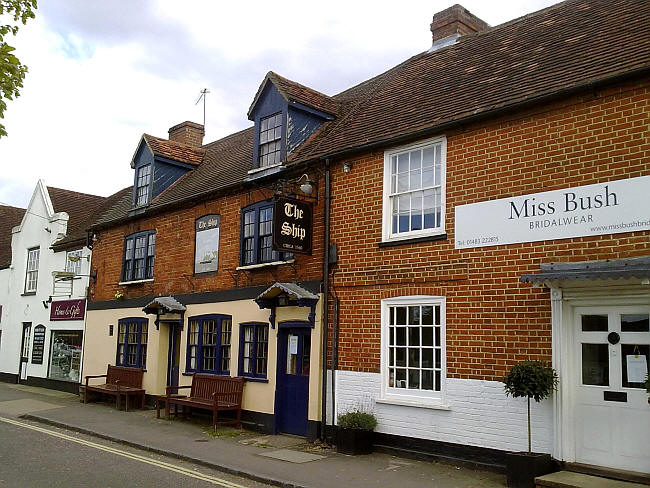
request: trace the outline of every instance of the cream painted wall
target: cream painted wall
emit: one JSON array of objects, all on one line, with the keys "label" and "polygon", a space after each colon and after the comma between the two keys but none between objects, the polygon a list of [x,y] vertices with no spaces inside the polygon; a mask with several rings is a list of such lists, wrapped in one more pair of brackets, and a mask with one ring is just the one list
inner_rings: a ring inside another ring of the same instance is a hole
[{"label": "cream painted wall", "polygon": [[[129,317],[145,317],[140,307],[107,310],[92,310],[88,312],[84,361],[84,375],[104,374],[108,363],[115,364],[117,344],[118,320]],[[238,376],[240,324],[247,322],[268,322],[270,310],[260,309],[253,300],[239,300],[235,301],[188,305],[181,335],[180,350],[180,385],[191,385],[191,375],[182,375],[186,368],[187,326],[189,317],[207,314],[223,314],[232,316],[233,326],[231,342],[231,353],[230,372],[232,376]],[[143,382],[148,394],[165,394],[168,351],[169,327],[162,322],[159,332],[155,326],[152,314],[149,319],[148,349],[146,371]],[[268,383],[248,381],[244,389],[243,408],[250,411],[273,414],[275,397],[277,362],[277,328],[269,330],[268,372]],[[316,310],[315,326],[311,335],[311,348],[308,419],[313,420],[320,419],[321,361],[320,347],[322,339],[322,300],[319,300]],[[305,307],[286,307],[277,310],[276,322],[288,320],[307,320],[309,309]],[[109,324],[114,324],[114,336],[109,336]]]}]

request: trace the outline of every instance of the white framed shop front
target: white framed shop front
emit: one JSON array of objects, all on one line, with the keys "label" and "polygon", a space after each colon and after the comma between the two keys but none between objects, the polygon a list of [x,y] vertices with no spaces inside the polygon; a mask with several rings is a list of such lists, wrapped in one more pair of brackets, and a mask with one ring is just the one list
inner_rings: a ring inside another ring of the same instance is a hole
[{"label": "white framed shop front", "polygon": [[[650,283],[641,271],[632,273],[638,275],[625,277],[623,269],[627,264],[648,263],[648,258],[604,262],[603,269],[579,278],[565,267],[559,273],[547,270],[537,275],[523,275],[522,280],[549,287],[552,316],[552,349],[553,365],[560,379],[553,406],[554,432],[553,457],[564,461],[650,474],[650,407],[647,394],[639,378],[647,369],[650,340]],[[609,279],[598,272],[608,273],[605,267],[621,269],[619,273],[611,273]],[[591,264],[573,263],[583,269]],[[646,365],[638,367],[643,360]]]}]

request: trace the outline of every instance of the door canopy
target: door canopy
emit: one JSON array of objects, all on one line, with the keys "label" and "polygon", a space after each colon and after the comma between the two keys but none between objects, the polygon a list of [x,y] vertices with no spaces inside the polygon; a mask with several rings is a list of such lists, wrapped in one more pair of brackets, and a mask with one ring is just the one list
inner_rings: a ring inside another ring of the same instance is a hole
[{"label": "door canopy", "polygon": [[172,296],[167,296],[165,297],[157,297],[144,307],[142,311],[147,314],[152,314],[156,315],[155,325],[158,329],[160,321],[169,322],[178,322],[182,330],[183,325],[183,318],[186,307]]},{"label": "door canopy", "polygon": [[643,257],[600,261],[571,262],[561,263],[548,263],[540,264],[540,273],[526,274],[521,275],[521,281],[525,283],[531,283],[538,286],[544,285],[548,286],[554,283],[580,280],[584,281],[603,280],[635,279],[646,285],[650,280],[650,256]]},{"label": "door canopy", "polygon": [[308,320],[312,328],[314,327],[315,313],[315,308],[319,298],[318,295],[314,294],[294,283],[283,283],[277,282],[256,297],[255,301],[261,309],[271,309],[271,313],[269,319],[272,328],[275,328],[275,308],[280,307],[294,306],[303,307],[309,307],[310,309]]}]

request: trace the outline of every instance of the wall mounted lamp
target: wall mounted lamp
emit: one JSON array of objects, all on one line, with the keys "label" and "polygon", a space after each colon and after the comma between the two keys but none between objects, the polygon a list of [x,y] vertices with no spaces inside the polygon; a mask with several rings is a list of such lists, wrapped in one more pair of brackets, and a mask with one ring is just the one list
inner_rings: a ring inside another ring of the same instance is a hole
[{"label": "wall mounted lamp", "polygon": [[43,300],[42,303],[45,309],[48,309],[49,307],[49,305],[52,301],[52,296],[50,296],[49,295],[48,300]]},{"label": "wall mounted lamp", "polygon": [[306,195],[311,195],[313,191],[313,187],[314,183],[311,179],[310,181],[308,174],[304,174],[295,182],[298,183],[302,180],[305,179],[304,183],[300,185],[300,190]]},{"label": "wall mounted lamp", "polygon": [[351,171],[352,167],[352,163],[348,162],[344,162],[342,165],[344,173],[348,173]]},{"label": "wall mounted lamp", "polygon": [[86,259],[89,263],[91,256],[89,255],[83,256],[69,255],[67,256],[68,260],[75,263],[81,260],[82,259]]}]

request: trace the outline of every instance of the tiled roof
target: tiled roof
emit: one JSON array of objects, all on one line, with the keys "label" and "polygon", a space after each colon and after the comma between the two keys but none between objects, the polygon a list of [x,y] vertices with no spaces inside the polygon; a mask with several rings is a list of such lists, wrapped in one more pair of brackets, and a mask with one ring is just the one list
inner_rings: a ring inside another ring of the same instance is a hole
[{"label": "tiled roof", "polygon": [[180,142],[163,139],[144,133],[143,137],[148,146],[150,147],[154,155],[197,166],[202,162],[205,153],[205,149],[198,147],[194,147]]},{"label": "tiled roof", "polygon": [[[540,98],[565,89],[598,81],[623,73],[650,67],[650,10],[646,0],[570,0],[477,34],[461,37],[458,43],[438,51],[419,54],[376,78],[369,94],[343,118],[334,121],[294,157],[303,160],[431,129],[443,124]],[[354,89],[340,95],[354,96]]]},{"label": "tiled roof", "polygon": [[25,209],[10,206],[0,205],[0,269],[8,268],[11,264],[12,252],[11,247],[12,229],[20,224],[25,213]]},{"label": "tiled roof", "polygon": [[[55,212],[66,212],[69,216],[67,227],[67,236],[64,238],[67,242],[85,239],[86,231],[94,220],[97,209],[103,204],[106,198],[99,196],[76,192],[59,188],[47,187],[48,192]],[[63,239],[55,244],[60,245]]]},{"label": "tiled roof", "polygon": [[[110,196],[105,198],[104,202],[98,206],[92,216],[88,219],[86,230],[96,223],[105,223],[127,215],[132,206],[133,200],[133,187],[131,186],[121,190]],[[54,246],[63,246],[77,240],[79,236],[76,237],[69,235],[67,237],[57,242]],[[86,235],[84,231],[83,237]]]},{"label": "tiled roof", "polygon": [[285,99],[290,102],[296,102],[332,115],[337,115],[340,110],[340,102],[334,98],[303,85],[283,77],[271,71],[267,73],[264,80],[261,84],[248,112],[250,114],[268,80],[272,81],[278,90]]},{"label": "tiled roof", "polygon": [[[390,70],[332,97],[327,96],[270,72],[261,86],[257,98],[269,78],[287,98],[336,115],[336,119],[325,123],[317,133],[290,155],[289,164],[308,162],[331,155],[374,145],[389,145],[406,138],[434,134],[449,123],[468,121],[496,110],[504,110],[578,87],[585,87],[628,73],[650,72],[650,10],[646,0],[570,0],[475,34],[460,37],[458,43],[436,51],[418,54]],[[151,210],[187,200],[245,182],[252,164],[253,132],[250,128],[203,146],[205,156],[202,164],[182,177],[152,202]],[[126,217],[131,201],[125,204],[103,218],[102,225]]]}]

